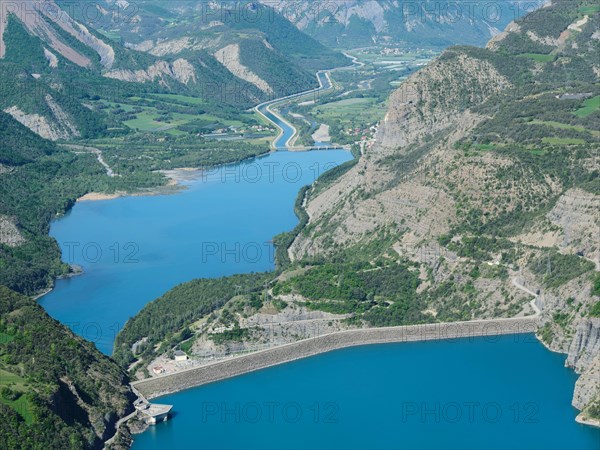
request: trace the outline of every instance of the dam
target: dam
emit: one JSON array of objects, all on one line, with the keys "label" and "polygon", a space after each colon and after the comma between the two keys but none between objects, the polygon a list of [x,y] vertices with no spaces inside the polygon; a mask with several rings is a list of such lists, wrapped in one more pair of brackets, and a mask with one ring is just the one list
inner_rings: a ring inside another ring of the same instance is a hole
[{"label": "dam", "polygon": [[248,373],[339,349],[376,344],[400,343],[448,340],[482,337],[492,340],[503,335],[532,334],[537,330],[538,314],[526,317],[447,323],[440,323],[381,328],[353,329],[319,336],[237,357],[219,361],[202,366],[171,374],[134,382],[131,384],[146,397],[150,399]]}]

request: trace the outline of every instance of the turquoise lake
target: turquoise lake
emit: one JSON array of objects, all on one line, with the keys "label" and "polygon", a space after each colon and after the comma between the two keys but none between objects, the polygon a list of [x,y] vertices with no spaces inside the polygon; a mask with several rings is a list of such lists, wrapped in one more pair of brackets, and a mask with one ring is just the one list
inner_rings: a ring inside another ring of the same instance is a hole
[{"label": "turquoise lake", "polygon": [[158,399],[156,401],[175,405],[173,420],[157,425],[135,439],[133,450],[160,449],[486,449],[599,449],[600,431],[574,422],[577,411],[570,405],[576,374],[563,366],[565,356],[548,352],[531,334],[490,338],[461,339],[456,341],[376,345],[341,350],[282,365]]},{"label": "turquoise lake", "polygon": [[[411,449],[415,448],[482,449],[600,449],[600,431],[573,422],[577,412],[570,404],[577,375],[564,367],[565,356],[549,352],[531,335],[468,339],[447,342],[382,345],[346,349],[283,365],[162,398],[158,401],[175,405],[173,419],[136,437],[133,449]],[[299,189],[327,170],[352,158],[346,151],[318,151],[305,153],[283,152],[214,170],[186,184],[187,189],[175,195],[123,198],[107,201],[78,203],[68,215],[52,223],[51,233],[62,247],[64,261],[84,267],[85,275],[58,281],[55,289],[39,301],[53,317],[70,326],[75,332],[96,343],[100,350],[110,355],[115,335],[127,320],[148,303],[179,283],[200,277],[217,277],[236,273],[266,271],[274,268],[272,237],[298,224],[292,208]]]},{"label": "turquoise lake", "polygon": [[186,183],[187,189],[175,195],[136,197],[125,197],[113,200],[77,203],[70,213],[52,224],[50,233],[58,242],[63,252],[63,261],[82,266],[85,273],[81,276],[57,281],[55,289],[39,301],[50,315],[69,326],[76,333],[95,343],[106,354],[111,354],[115,337],[126,321],[145,305],[179,284],[197,278],[219,277],[239,273],[268,271],[274,269],[274,252],[271,240],[275,235],[292,229],[299,222],[292,209],[300,187],[313,183],[322,173],[352,158],[350,152],[333,150],[298,153],[279,152],[237,164],[210,170],[198,179]]}]

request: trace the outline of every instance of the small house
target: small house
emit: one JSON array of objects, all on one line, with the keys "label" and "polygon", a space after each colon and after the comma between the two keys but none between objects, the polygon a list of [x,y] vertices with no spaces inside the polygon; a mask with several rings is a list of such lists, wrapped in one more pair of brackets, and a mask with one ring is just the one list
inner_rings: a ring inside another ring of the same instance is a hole
[{"label": "small house", "polygon": [[188,355],[184,352],[180,350],[178,350],[174,352],[174,357],[175,361],[179,362],[188,360]]},{"label": "small house", "polygon": [[159,375],[165,373],[165,369],[161,366],[156,366],[152,368],[152,371],[157,375]]}]

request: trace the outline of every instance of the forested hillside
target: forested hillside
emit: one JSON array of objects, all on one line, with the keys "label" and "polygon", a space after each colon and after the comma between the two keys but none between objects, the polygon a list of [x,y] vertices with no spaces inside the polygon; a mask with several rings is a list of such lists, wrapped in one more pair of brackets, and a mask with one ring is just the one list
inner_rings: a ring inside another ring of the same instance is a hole
[{"label": "forested hillside", "polygon": [[132,409],[133,395],[129,389],[126,376],[117,365],[99,352],[92,343],[86,342],[49,317],[35,301],[0,286],[0,409],[2,416],[0,427],[0,448],[7,449],[53,448],[70,449],[102,449],[104,440],[113,435],[116,421]]},{"label": "forested hillside", "polygon": [[[225,2],[216,6],[206,2],[159,2],[149,1],[132,3],[101,0],[93,16],[82,4],[50,0],[45,2],[18,0],[11,9],[3,2],[1,14],[4,19],[0,33],[0,109],[43,137],[54,141],[93,138],[172,128],[171,123],[190,122],[191,113],[167,98],[148,104],[147,95],[181,95],[198,107],[196,115],[211,114],[218,117],[215,128],[222,128],[234,119],[248,125],[255,125],[243,115],[243,111],[263,101],[317,87],[314,71],[347,64],[347,58],[340,53],[330,50],[296,28],[271,8],[261,7],[253,11],[251,2]],[[118,107],[126,103],[128,115],[114,115],[108,107]]]}]

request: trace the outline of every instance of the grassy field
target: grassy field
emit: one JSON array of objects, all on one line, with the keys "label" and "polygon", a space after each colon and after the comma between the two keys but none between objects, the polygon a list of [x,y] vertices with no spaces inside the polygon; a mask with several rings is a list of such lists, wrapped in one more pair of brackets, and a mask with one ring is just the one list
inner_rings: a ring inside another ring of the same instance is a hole
[{"label": "grassy field", "polygon": [[[172,135],[186,135],[185,131],[178,130],[177,127],[199,120],[208,123],[214,123],[216,128],[237,127],[244,127],[249,123],[257,121],[258,117],[255,113],[239,113],[239,119],[226,118],[207,113],[199,114],[190,114],[174,111],[188,108],[196,109],[204,103],[202,99],[180,95],[162,94],[151,94],[145,99],[138,97],[129,97],[126,102],[117,103],[101,100],[102,104],[113,110],[116,118],[121,118],[123,124],[129,128],[145,132],[162,132]],[[131,116],[125,120],[120,116],[123,111]],[[148,100],[156,104],[156,107],[147,105]],[[116,114],[117,110],[121,110],[121,114]],[[169,112],[172,108],[174,112]]]},{"label": "grassy field", "polygon": [[600,11],[600,5],[592,5],[590,6],[584,6],[578,9],[580,13],[590,15]]},{"label": "grassy field", "polygon": [[[16,400],[9,400],[0,395],[0,402],[10,407],[20,414],[27,423],[31,423],[35,420],[31,410],[31,406],[28,399],[25,395],[20,395]],[[28,390],[27,381],[21,377],[10,372],[0,369],[0,389],[6,387],[10,388],[14,392],[25,394]]]},{"label": "grassy field", "polygon": [[338,120],[344,124],[360,122],[366,123],[379,121],[385,114],[386,108],[384,104],[377,104],[375,98],[351,98],[315,106],[312,111],[318,118],[326,123],[332,119]]},{"label": "grassy field", "polygon": [[531,59],[537,62],[550,62],[554,60],[555,59],[554,55],[543,54],[531,53],[526,53],[518,55],[519,57]]},{"label": "grassy field", "polygon": [[573,125],[552,121],[546,121],[534,120],[528,123],[535,125],[543,125],[559,129],[567,129],[574,130],[580,132],[587,132],[595,136],[600,136],[600,131],[595,130],[591,130],[579,125]]},{"label": "grassy field", "polygon": [[596,111],[600,110],[600,95],[589,99],[584,102],[584,106],[575,112],[576,116],[584,118],[587,117]]},{"label": "grassy field", "polygon": [[207,103],[202,99],[197,97],[193,97],[181,95],[171,94],[151,94],[150,97],[159,99],[164,100],[168,102],[169,100],[196,106],[197,105],[202,105]]},{"label": "grassy field", "polygon": [[586,143],[585,140],[576,138],[565,138],[551,137],[547,137],[542,139],[542,142],[547,144],[554,145],[582,145]]},{"label": "grassy field", "polygon": [[152,111],[153,108],[149,108],[144,111],[136,115],[135,119],[130,120],[123,122],[129,128],[152,132],[161,131],[173,131],[171,129],[189,122],[203,116],[186,115],[188,114],[171,113],[172,119],[164,121],[158,121],[158,113],[156,110]]}]

